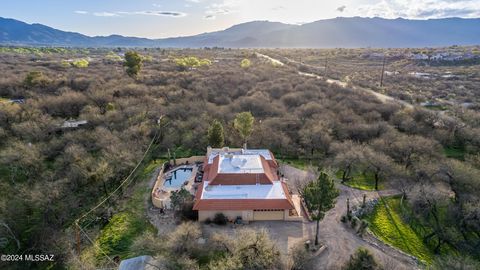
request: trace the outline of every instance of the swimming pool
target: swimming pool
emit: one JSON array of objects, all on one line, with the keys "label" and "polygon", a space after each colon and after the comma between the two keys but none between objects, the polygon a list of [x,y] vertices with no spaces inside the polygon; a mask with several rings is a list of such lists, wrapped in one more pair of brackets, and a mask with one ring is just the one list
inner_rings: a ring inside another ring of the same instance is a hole
[{"label": "swimming pool", "polygon": [[163,186],[167,188],[180,188],[184,183],[190,179],[192,174],[193,168],[185,167],[187,168],[178,168],[168,173],[164,182]]}]

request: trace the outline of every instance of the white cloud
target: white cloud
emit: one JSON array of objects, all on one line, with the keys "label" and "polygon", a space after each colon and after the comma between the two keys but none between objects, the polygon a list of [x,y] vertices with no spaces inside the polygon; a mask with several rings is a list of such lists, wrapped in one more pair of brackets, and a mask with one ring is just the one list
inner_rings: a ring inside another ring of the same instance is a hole
[{"label": "white cloud", "polygon": [[78,11],[74,11],[74,13],[79,14],[88,14],[88,12],[87,11],[77,10]]},{"label": "white cloud", "polygon": [[182,12],[172,11],[130,11],[124,12],[126,11],[119,11],[121,12],[116,12],[116,14],[121,15],[137,15],[156,16],[161,16],[180,17],[184,17],[188,14]]},{"label": "white cloud", "polygon": [[205,14],[204,19],[208,20],[212,20],[216,19],[216,16],[214,15],[206,15]]},{"label": "white cloud", "polygon": [[399,17],[415,19],[443,18],[448,17],[458,17],[471,18],[480,17],[480,1],[468,0],[436,0],[383,0],[375,4],[359,6],[358,11],[359,15],[371,17],[398,18]]},{"label": "white cloud", "polygon": [[232,14],[232,18],[243,21],[254,20],[276,20],[284,22],[312,21],[317,20],[337,17],[341,12],[343,16],[379,17],[390,18],[396,18],[401,17],[415,19],[442,18],[447,17],[462,17],[467,18],[480,17],[480,0],[353,0],[331,1],[305,0],[218,0],[211,0],[205,6],[205,10],[204,15],[215,15],[219,17],[224,14]]},{"label": "white cloud", "polygon": [[103,17],[115,17],[119,16],[118,14],[110,12],[94,12],[93,14],[94,16]]},{"label": "white cloud", "polygon": [[205,17],[212,15],[216,17],[215,15],[222,15],[239,12],[238,11],[237,9],[241,6],[241,2],[238,0],[223,0],[222,2],[214,3],[211,4],[206,7],[205,12],[206,16]]},{"label": "white cloud", "polygon": [[[187,14],[182,12],[172,11],[166,11],[150,10],[146,10],[144,11],[126,11],[104,12],[93,12],[92,15],[99,17],[113,17],[128,16],[132,15],[151,16],[155,16],[176,17],[183,17],[187,16]],[[74,13],[83,14],[88,14],[88,12],[82,12],[82,13],[77,11]]]}]

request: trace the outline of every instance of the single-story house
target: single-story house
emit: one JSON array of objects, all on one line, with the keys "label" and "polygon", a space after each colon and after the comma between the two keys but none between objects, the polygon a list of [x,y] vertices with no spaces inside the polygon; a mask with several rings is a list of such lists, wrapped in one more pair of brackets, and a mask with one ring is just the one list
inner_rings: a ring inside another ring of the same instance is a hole
[{"label": "single-story house", "polygon": [[219,149],[208,148],[204,163],[204,173],[202,182],[198,186],[195,196],[194,210],[198,210],[199,221],[212,220],[217,213],[222,213],[230,220],[234,220],[240,217],[243,221],[268,220],[287,220],[291,217],[299,217],[286,184],[280,175],[278,164],[273,154],[268,149],[230,149],[226,147]]}]

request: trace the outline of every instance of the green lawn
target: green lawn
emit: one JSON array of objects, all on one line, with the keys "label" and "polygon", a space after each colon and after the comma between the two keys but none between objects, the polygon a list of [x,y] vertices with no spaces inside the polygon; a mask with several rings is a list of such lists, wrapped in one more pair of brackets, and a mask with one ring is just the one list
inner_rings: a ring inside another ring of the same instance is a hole
[{"label": "green lawn", "polygon": [[281,162],[279,163],[284,163],[292,166],[298,169],[305,170],[310,166],[312,165],[312,164],[311,160],[301,159],[285,158],[283,159],[277,159]]},{"label": "green lawn", "polygon": [[426,109],[428,109],[436,111],[444,111],[448,109],[446,106],[442,105],[432,105],[430,106],[425,106]]},{"label": "green lawn", "polygon": [[[374,174],[368,172],[364,174],[362,173],[353,174],[350,179],[343,184],[353,188],[370,191],[375,190],[375,183]],[[380,190],[384,189],[384,185],[383,181],[379,181],[378,186],[379,190]],[[343,172],[341,170],[336,173],[336,177],[340,179],[342,178],[342,174]]]},{"label": "green lawn", "polygon": [[[98,246],[110,256],[118,256],[122,259],[146,254],[138,254],[138,251],[132,250],[131,247],[136,238],[141,236],[146,231],[156,232],[156,230],[149,222],[146,216],[146,199],[149,195],[151,190],[148,184],[150,178],[155,169],[162,164],[166,160],[156,160],[148,163],[139,172],[136,177],[136,183],[132,190],[132,195],[126,201],[120,202],[122,210],[113,215],[109,222],[100,232],[94,243]],[[105,261],[105,258],[100,249],[93,248],[94,257],[99,261]]]},{"label": "green lawn", "polygon": [[398,197],[391,197],[389,198],[384,198],[376,205],[374,210],[371,215],[367,218],[370,224],[370,230],[381,240],[398,248],[403,251],[416,257],[425,263],[431,263],[434,255],[427,245],[423,241],[422,236],[414,231],[410,225],[402,220],[400,213],[401,213],[400,198]]},{"label": "green lawn", "polygon": [[444,147],[444,149],[443,150],[446,157],[461,160],[463,161],[466,153],[465,149],[463,147],[451,146],[449,147]]}]

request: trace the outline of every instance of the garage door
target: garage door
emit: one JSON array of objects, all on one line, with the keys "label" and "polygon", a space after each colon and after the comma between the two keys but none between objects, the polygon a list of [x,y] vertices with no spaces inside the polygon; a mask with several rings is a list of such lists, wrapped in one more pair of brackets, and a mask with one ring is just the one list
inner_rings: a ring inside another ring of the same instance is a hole
[{"label": "garage door", "polygon": [[264,220],[283,220],[284,218],[284,212],[283,210],[279,211],[269,211],[255,210],[253,214],[253,220],[261,221]]}]

